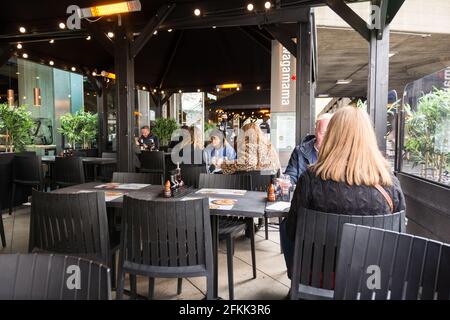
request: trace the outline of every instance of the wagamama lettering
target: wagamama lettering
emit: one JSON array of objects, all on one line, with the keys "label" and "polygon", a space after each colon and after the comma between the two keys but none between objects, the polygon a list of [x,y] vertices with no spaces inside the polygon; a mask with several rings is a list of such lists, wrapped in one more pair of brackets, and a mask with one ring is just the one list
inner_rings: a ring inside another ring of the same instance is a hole
[{"label": "wagamama lettering", "polygon": [[283,47],[280,63],[281,75],[281,104],[282,106],[286,106],[290,104],[291,74],[291,55],[289,51],[285,48]]}]

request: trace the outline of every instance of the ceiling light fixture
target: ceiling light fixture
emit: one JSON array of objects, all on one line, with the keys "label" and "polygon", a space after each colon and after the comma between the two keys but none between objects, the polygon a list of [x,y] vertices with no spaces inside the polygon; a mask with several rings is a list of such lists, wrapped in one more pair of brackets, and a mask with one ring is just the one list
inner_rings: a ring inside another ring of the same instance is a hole
[{"label": "ceiling light fixture", "polygon": [[352,79],[339,79],[341,80],[337,80],[336,83],[338,85],[343,85],[348,84],[352,82]]},{"label": "ceiling light fixture", "polygon": [[81,19],[87,18],[104,16],[132,12],[141,11],[142,7],[139,0],[134,0],[132,1],[128,1],[110,4],[91,7],[87,8],[83,8],[78,10],[78,14]]}]

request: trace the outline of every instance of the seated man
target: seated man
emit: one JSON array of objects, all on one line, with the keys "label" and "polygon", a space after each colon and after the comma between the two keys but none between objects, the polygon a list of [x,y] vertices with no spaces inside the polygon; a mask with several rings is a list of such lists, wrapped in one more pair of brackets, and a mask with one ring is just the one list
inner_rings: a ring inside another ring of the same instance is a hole
[{"label": "seated man", "polygon": [[226,139],[222,139],[218,134],[211,134],[210,144],[204,149],[204,157],[208,168],[211,173],[216,172],[220,172],[221,170],[220,168],[223,162],[227,160],[236,160],[236,153],[232,146],[228,143]]},{"label": "seated man", "polygon": [[141,147],[141,149],[145,150],[149,150],[151,151],[160,149],[159,148],[159,138],[151,132],[150,127],[148,126],[143,126],[141,129],[141,135],[136,141],[136,145]]},{"label": "seated man", "polygon": [[290,176],[292,184],[297,184],[298,179],[306,170],[308,166],[313,164],[317,161],[318,153],[326,132],[329,122],[333,115],[329,113],[324,113],[317,118],[316,122],[315,135],[307,135],[300,144],[296,147],[292,153],[287,167],[284,173],[285,174]]}]

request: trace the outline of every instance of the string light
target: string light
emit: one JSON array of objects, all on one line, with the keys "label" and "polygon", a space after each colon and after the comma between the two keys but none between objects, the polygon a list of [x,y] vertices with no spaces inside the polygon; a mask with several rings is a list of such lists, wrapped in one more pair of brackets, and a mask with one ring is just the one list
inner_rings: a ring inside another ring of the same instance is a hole
[{"label": "string light", "polygon": [[26,33],[26,28],[22,26],[19,28],[20,33]]},{"label": "string light", "polygon": [[196,16],[200,16],[201,14],[200,8],[199,10],[197,7],[194,11],[194,15]]},{"label": "string light", "polygon": [[25,53],[21,56],[25,59],[27,59],[29,57],[27,53]]},{"label": "string light", "polygon": [[55,43],[54,42],[54,39],[52,39],[48,42],[51,44]]},{"label": "string light", "polygon": [[173,29],[168,29],[168,31],[169,33],[173,31]]},{"label": "string light", "polygon": [[75,69],[77,68],[73,67],[72,66],[71,71],[75,72],[77,70]]},{"label": "string light", "polygon": [[23,47],[21,43],[18,43],[17,45],[17,49],[22,49]]},{"label": "string light", "polygon": [[108,32],[107,35],[109,38],[114,38],[114,36],[115,36],[113,32]]},{"label": "string light", "polygon": [[54,65],[54,61],[50,60],[49,63],[49,65],[53,66]]},{"label": "string light", "polygon": [[249,11],[253,11],[254,7],[255,6],[251,3],[250,2],[247,6],[247,10]]},{"label": "string light", "polygon": [[91,40],[91,36],[90,35],[86,37],[86,40],[89,40],[87,41]]},{"label": "string light", "polygon": [[270,1],[266,1],[264,5],[267,10],[268,10],[272,7],[272,3]]},{"label": "string light", "polygon": [[66,27],[66,25],[62,22],[60,23],[59,24],[59,28],[61,29],[65,29]]}]

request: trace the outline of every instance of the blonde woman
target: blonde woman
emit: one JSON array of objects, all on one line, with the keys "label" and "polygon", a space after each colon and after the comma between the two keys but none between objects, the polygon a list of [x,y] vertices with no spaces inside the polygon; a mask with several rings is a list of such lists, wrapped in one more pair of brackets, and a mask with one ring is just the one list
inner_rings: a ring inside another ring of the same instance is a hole
[{"label": "blonde woman", "polygon": [[[294,242],[296,234],[297,210],[301,207],[324,212],[348,215],[382,215],[400,211],[405,209],[405,201],[398,179],[392,174],[387,162],[378,149],[376,138],[369,116],[363,109],[347,106],[337,111],[330,121],[324,140],[320,149],[317,162],[309,168],[299,179],[288,216],[279,229],[289,275],[292,263]],[[388,200],[383,194],[384,190],[392,200],[393,206],[391,210]]]},{"label": "blonde woman", "polygon": [[224,174],[233,174],[237,172],[262,171],[269,174],[278,171],[280,168],[280,164],[278,156],[267,137],[256,123],[250,123],[243,126],[237,141],[237,160],[224,163],[221,168]]}]

